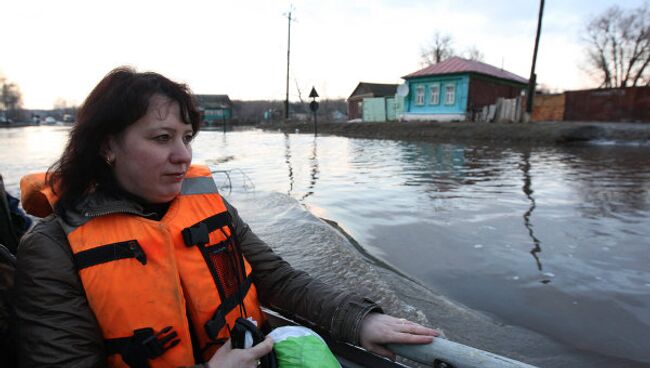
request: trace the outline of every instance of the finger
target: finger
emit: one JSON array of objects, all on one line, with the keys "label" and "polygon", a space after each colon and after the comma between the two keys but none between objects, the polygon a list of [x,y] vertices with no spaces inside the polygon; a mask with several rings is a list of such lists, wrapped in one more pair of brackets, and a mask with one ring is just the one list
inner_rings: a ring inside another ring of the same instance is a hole
[{"label": "finger", "polygon": [[218,350],[221,350],[225,352],[232,350],[232,345],[230,337]]},{"label": "finger", "polygon": [[422,335],[417,335],[409,333],[397,333],[392,336],[388,342],[392,343],[415,344],[428,344],[434,341],[434,336]]},{"label": "finger", "polygon": [[412,334],[419,335],[434,336],[438,336],[439,332],[433,329],[422,326],[418,324],[412,323],[413,324],[409,324],[401,325],[400,332],[406,332]]},{"label": "finger", "polygon": [[265,340],[262,342],[249,349],[253,357],[253,359],[259,359],[264,356],[271,352],[273,348],[273,341],[271,337],[270,336],[266,336]]}]

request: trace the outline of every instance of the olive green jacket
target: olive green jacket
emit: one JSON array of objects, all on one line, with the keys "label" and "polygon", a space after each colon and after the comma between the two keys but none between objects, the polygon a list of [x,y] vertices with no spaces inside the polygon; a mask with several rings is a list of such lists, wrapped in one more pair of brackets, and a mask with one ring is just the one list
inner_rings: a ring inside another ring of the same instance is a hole
[{"label": "olive green jacket", "polygon": [[[68,242],[58,217],[51,215],[38,223],[21,241],[18,252],[13,299],[17,320],[20,365],[24,367],[62,366],[69,367],[101,367],[107,365],[102,336],[94,315],[88,304],[83,287],[75,267]],[[234,230],[243,252],[253,269],[253,279],[263,305],[282,311],[291,318],[310,321],[317,330],[326,331],[336,339],[358,344],[360,326],[363,319],[370,311],[381,311],[377,305],[366,299],[331,287],[311,277],[306,273],[294,269],[253,233],[249,227],[239,216],[235,208],[225,203],[232,218]],[[105,209],[134,213],[147,217],[139,204],[124,199],[92,194],[79,208],[80,213]]]},{"label": "olive green jacket", "polygon": [[19,241],[16,230],[14,227],[14,223],[7,199],[2,176],[0,174],[0,244],[4,245],[10,252],[15,252]]}]

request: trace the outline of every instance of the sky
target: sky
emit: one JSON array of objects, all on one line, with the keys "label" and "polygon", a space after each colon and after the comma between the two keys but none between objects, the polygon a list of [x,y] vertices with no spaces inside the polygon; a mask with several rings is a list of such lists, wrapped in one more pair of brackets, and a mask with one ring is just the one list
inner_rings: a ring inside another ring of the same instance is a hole
[{"label": "sky", "polygon": [[[159,1],[139,0],[0,0],[0,74],[21,88],[24,108],[49,109],[60,99],[79,105],[102,77],[119,65],[130,65],[141,71],[154,71],[188,85],[197,94],[227,94],[234,100],[285,99],[288,13],[291,8],[294,20],[291,25],[290,97],[292,101],[306,100],[312,86],[316,88],[321,98],[347,98],[359,82],[402,83],[401,77],[420,69],[421,50],[431,44],[435,31],[452,35],[454,47],[460,51],[473,46],[483,53],[485,62],[529,78],[539,7],[539,0],[246,0],[232,1],[210,0]],[[536,69],[538,83],[554,91],[596,87],[597,83],[585,72],[584,29],[589,19],[615,4],[628,8],[640,6],[645,0],[546,0]]]}]

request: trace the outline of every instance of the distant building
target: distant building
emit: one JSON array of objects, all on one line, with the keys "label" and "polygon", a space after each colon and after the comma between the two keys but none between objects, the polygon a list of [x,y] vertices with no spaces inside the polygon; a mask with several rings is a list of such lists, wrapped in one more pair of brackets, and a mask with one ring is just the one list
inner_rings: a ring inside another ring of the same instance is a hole
[{"label": "distant building", "polygon": [[334,121],[341,121],[346,120],[347,116],[346,114],[340,111],[336,110],[335,110],[331,112],[331,119]]},{"label": "distant building", "polygon": [[232,119],[233,105],[228,95],[195,95],[197,106],[201,115],[201,120],[204,125],[214,125],[222,123],[224,121]]},{"label": "distant building", "polygon": [[[374,116],[364,116],[364,111],[363,100],[369,98],[387,97],[391,98],[395,96],[396,90],[398,86],[397,84],[383,84],[360,82],[349,97],[348,100],[348,120],[361,119],[365,121],[386,121],[386,106],[382,108],[384,112],[384,116],[383,120],[378,117],[376,118],[381,120],[376,120],[375,115],[379,116],[381,112],[375,108],[378,103],[375,101],[371,102],[373,106],[369,106],[370,110],[366,109],[368,113],[367,115],[372,115]],[[375,110],[379,112],[378,114],[374,114]]]},{"label": "distant building", "polygon": [[458,121],[464,121],[470,113],[476,112],[488,105],[495,104],[498,98],[510,99],[520,96],[522,92],[527,86],[528,80],[512,73],[482,62],[464,59],[459,57],[454,57],[402,77],[408,88],[401,89],[401,96],[397,96],[399,107],[403,102],[403,110],[397,113],[402,120]]}]

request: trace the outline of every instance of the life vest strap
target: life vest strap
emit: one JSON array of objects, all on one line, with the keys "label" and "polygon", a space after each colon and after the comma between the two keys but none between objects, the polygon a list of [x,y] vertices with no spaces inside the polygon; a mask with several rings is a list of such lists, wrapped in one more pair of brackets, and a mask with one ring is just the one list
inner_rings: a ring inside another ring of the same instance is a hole
[{"label": "life vest strap", "polygon": [[208,243],[209,239],[209,233],[228,225],[231,223],[231,215],[227,212],[222,212],[198,222],[191,226],[182,230],[182,235],[186,246],[190,247],[196,245],[202,244],[204,245]]},{"label": "life vest strap", "polygon": [[124,362],[131,368],[149,368],[148,360],[159,357],[167,351],[180,343],[177,333],[173,330],[171,326],[167,326],[155,334],[153,328],[144,328],[135,330],[133,335],[129,337],[109,339],[105,340],[105,346],[108,354],[120,354]]},{"label": "life vest strap", "polygon": [[241,303],[250,288],[252,284],[252,280],[250,276],[246,277],[235,293],[229,297],[223,300],[214,313],[211,319],[206,322],[204,326],[207,336],[214,341],[217,337],[219,332],[226,324],[226,315],[238,305]]},{"label": "life vest strap", "polygon": [[104,245],[79,252],[74,255],[74,260],[78,270],[104,263],[127,258],[135,258],[144,266],[147,262],[146,255],[137,240],[129,240],[120,242]]},{"label": "life vest strap", "polygon": [[[247,319],[240,317],[238,317],[230,331],[231,341],[231,345],[233,349],[242,349],[246,348],[246,335],[249,334],[252,338],[252,346],[256,346],[258,344],[263,342],[265,338],[265,334],[261,330],[259,326]],[[258,365],[262,368],[278,368],[277,358],[275,353],[272,349],[268,354],[260,358]]]},{"label": "life vest strap", "polygon": [[[252,279],[250,275],[246,276],[243,256],[239,248],[237,238],[232,228],[232,220],[229,212],[225,211],[199,221],[191,226],[186,228],[181,231],[184,243],[187,247],[197,246],[208,265],[220,295],[221,303],[214,312],[211,319],[204,324],[204,328],[209,339],[216,343],[220,331],[226,326],[226,317],[236,306],[240,305],[244,308],[243,301],[252,285]],[[224,232],[226,239],[217,244],[208,246],[210,233],[224,228],[228,227],[230,231],[230,236]],[[238,284],[236,290],[229,295],[225,289],[221,277],[236,277]],[[238,274],[219,275],[219,267],[225,267]],[[226,254],[221,261],[227,263],[220,264],[219,260],[215,259],[217,254]],[[246,314],[245,308],[243,314]]]}]

